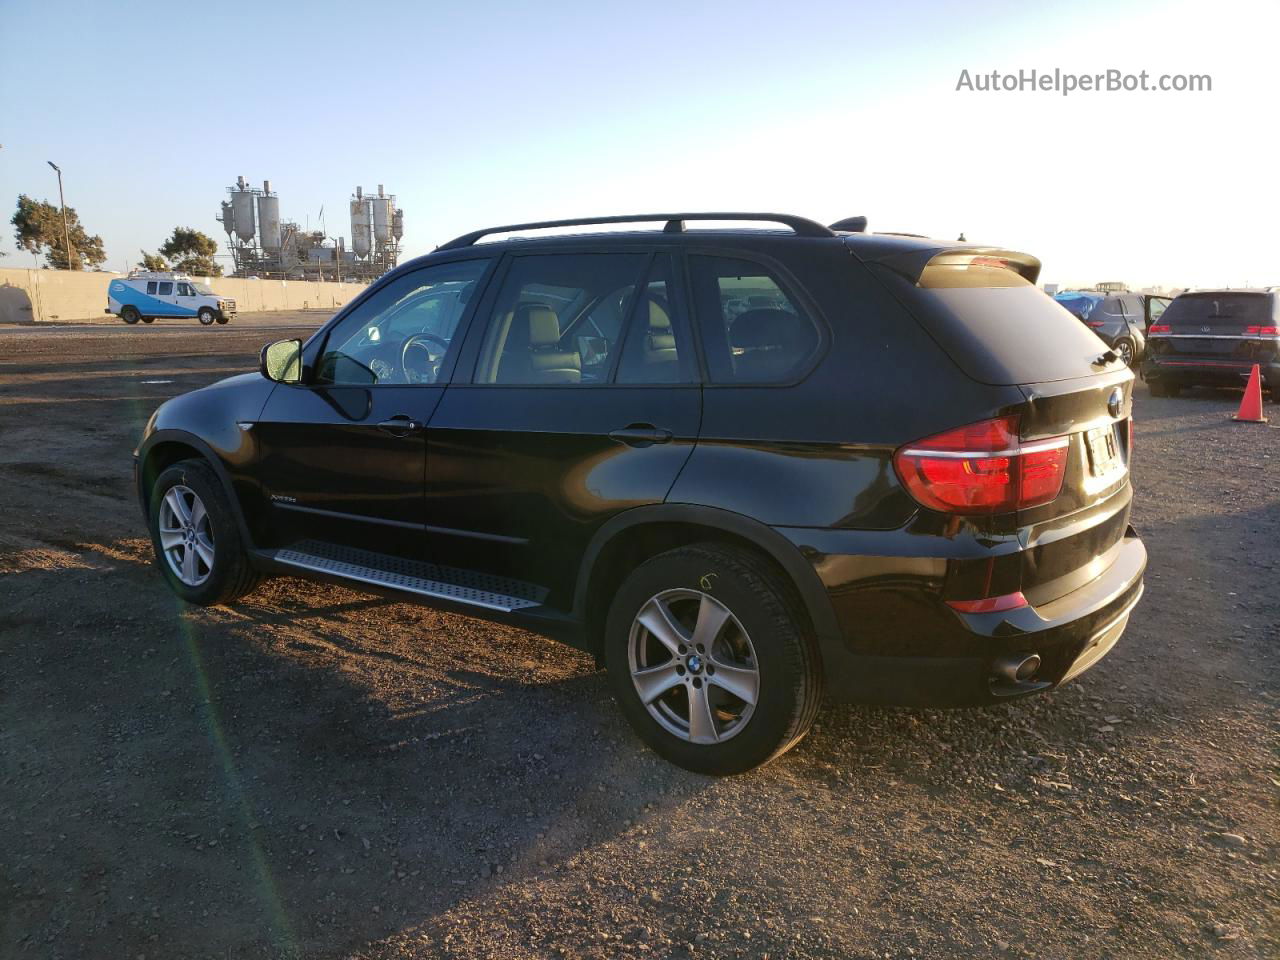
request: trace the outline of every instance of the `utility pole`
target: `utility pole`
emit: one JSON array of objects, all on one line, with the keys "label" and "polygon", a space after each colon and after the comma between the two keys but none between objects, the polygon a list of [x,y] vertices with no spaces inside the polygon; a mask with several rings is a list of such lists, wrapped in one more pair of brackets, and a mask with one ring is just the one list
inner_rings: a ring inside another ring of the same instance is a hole
[{"label": "utility pole", "polygon": [[47,161],[48,165],[56,171],[58,179],[61,210],[64,229],[64,238],[66,246],[67,264],[67,269],[74,269],[72,266],[72,249],[70,241],[69,230],[65,201],[63,190],[62,176],[60,168],[51,161]]}]

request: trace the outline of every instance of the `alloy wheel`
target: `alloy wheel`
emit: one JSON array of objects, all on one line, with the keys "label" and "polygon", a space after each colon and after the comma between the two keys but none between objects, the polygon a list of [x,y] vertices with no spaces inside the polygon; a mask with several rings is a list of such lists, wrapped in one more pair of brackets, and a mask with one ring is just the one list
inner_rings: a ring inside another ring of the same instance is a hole
[{"label": "alloy wheel", "polygon": [[697,744],[717,744],[733,737],[747,726],[757,702],[760,682],[757,658],[748,634],[730,610],[717,599],[698,590],[680,588],[663,591],[645,603],[634,618],[627,648],[633,686],[649,714],[667,731],[680,739]]},{"label": "alloy wheel", "polygon": [[159,515],[159,535],[162,551],[171,570],[183,584],[193,587],[201,586],[211,575],[215,555],[213,534],[208,513],[200,497],[189,487],[179,484],[168,489],[162,500]]}]

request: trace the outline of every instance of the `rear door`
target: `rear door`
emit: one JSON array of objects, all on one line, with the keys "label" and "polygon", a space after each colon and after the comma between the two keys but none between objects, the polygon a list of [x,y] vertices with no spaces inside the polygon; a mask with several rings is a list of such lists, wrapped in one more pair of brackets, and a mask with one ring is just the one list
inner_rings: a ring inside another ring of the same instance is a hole
[{"label": "rear door", "polygon": [[178,316],[179,312],[176,307],[176,298],[175,283],[171,281],[158,281],[155,298],[157,302],[156,311],[156,316]]},{"label": "rear door", "polygon": [[427,432],[427,510],[432,560],[440,565],[527,582],[549,589],[548,604],[567,608],[584,545],[604,521],[627,508],[663,501],[697,440],[701,406],[701,392],[676,266],[668,252],[631,248],[608,251],[525,254],[507,257],[503,276],[472,326],[455,381],[447,390]]}]

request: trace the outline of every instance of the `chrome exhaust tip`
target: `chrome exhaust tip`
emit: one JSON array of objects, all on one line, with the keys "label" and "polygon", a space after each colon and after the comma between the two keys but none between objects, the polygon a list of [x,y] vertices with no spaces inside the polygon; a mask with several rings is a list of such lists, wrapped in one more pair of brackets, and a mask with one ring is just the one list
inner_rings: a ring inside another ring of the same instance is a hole
[{"label": "chrome exhaust tip", "polygon": [[1028,682],[1036,673],[1042,664],[1039,654],[1031,654],[1014,654],[997,659],[993,665],[994,672],[998,678],[1012,682],[1019,683]]}]

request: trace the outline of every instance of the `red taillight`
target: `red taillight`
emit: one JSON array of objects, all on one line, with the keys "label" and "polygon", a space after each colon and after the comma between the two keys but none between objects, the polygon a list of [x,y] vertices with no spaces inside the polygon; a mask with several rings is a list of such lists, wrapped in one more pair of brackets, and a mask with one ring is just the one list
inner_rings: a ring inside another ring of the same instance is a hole
[{"label": "red taillight", "polygon": [[1251,325],[1246,328],[1246,334],[1259,335],[1280,335],[1280,326],[1272,325]]},{"label": "red taillight", "polygon": [[1103,327],[1106,321],[1085,321],[1086,325],[1091,328],[1097,329]]},{"label": "red taillight", "polygon": [[1171,326],[1162,324],[1151,324],[1148,329],[1148,334],[1154,334],[1171,333]]},{"label": "red taillight", "polygon": [[1001,612],[1027,606],[1028,602],[1021,591],[999,596],[969,600],[946,600],[947,605],[962,613],[984,613]]},{"label": "red taillight", "polygon": [[894,457],[896,470],[908,492],[924,506],[941,512],[959,514],[984,514],[1010,512],[1050,502],[1059,495],[1065,475],[1069,438],[1065,436],[1023,444],[1018,437],[1018,417],[1008,416],[964,426],[920,440],[898,450]]}]

